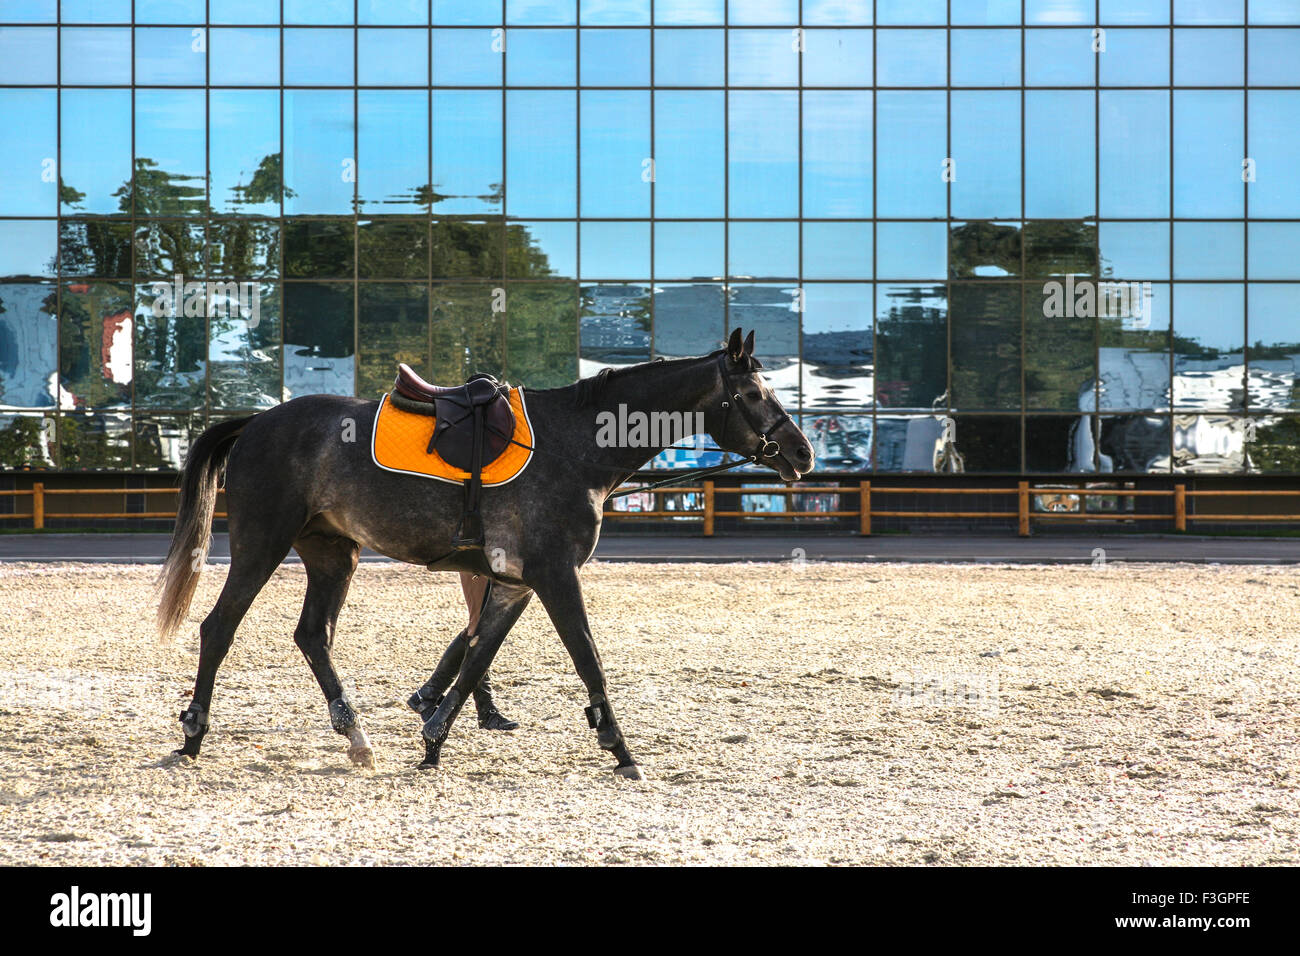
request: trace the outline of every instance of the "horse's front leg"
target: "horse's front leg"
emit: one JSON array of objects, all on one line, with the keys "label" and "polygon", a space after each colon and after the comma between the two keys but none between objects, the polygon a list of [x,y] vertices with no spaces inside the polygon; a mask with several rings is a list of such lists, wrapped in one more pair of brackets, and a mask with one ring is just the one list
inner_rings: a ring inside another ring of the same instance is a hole
[{"label": "horse's front leg", "polygon": [[590,726],[597,731],[599,747],[611,751],[617,762],[614,774],[633,780],[644,779],[625,742],[610,703],[604,669],[590,629],[577,570],[569,569],[553,576],[544,584],[537,587],[537,592],[573,661],[578,674],[587,689],[591,705],[585,710]]},{"label": "horse's front leg", "polygon": [[476,634],[468,639],[463,661],[455,681],[432,712],[425,720],[422,733],[426,746],[426,755],[422,767],[438,766],[442,746],[450,732],[451,726],[468,696],[478,687],[501,644],[526,607],[533,593],[529,588],[498,583],[491,590],[481,614]]}]

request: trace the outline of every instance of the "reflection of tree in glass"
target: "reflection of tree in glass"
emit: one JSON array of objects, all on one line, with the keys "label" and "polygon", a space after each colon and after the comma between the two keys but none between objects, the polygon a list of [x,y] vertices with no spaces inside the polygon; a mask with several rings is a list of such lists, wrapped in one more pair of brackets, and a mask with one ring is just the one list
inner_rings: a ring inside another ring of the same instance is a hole
[{"label": "reflection of tree in glass", "polygon": [[10,469],[35,468],[45,467],[48,463],[48,457],[52,449],[46,448],[43,433],[44,420],[31,416],[15,416],[0,428],[0,468]]},{"label": "reflection of tree in glass", "polygon": [[943,286],[917,286],[893,287],[886,295],[893,301],[877,326],[876,339],[876,392],[881,405],[899,408],[929,408],[935,397],[944,394],[947,388],[947,357],[948,339],[946,310],[933,304],[944,296]]}]

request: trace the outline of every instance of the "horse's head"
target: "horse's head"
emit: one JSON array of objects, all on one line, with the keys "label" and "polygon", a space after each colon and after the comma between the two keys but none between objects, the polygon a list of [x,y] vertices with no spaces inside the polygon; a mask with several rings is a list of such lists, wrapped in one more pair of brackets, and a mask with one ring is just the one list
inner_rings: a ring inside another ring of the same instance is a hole
[{"label": "horse's head", "polygon": [[732,453],[755,457],[759,463],[772,468],[786,481],[794,481],[811,470],[815,458],[811,444],[781,405],[775,394],[759,373],[763,366],[754,355],[754,332],[742,339],[741,330],[735,329],[725,349],[718,353],[719,389],[720,400],[712,409],[707,419],[710,435],[721,448]]}]

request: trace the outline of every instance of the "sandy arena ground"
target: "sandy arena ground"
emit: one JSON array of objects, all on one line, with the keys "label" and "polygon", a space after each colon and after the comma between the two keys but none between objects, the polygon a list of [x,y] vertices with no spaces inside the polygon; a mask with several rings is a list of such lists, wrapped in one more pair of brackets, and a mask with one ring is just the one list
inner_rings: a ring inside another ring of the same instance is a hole
[{"label": "sandy arena ground", "polygon": [[539,603],[530,606],[493,667],[502,709],[524,723],[515,734],[483,732],[463,713],[436,771],[420,772],[419,722],[402,704],[464,621],[456,578],[409,567],[362,565],[341,619],[335,658],[376,745],[377,771],[353,769],[328,721],[325,702],[291,638],[306,581],[301,568],[283,567],[255,603],[217,680],[212,729],[199,762],[167,766],[197,664],[197,623],[213,604],[225,570],[208,569],[184,631],[165,647],[151,635],[153,567],[0,565],[0,864],[369,864],[505,863],[1054,864],[1297,864],[1300,568],[1119,565],[1104,567],[963,567],[875,565],[593,565],[583,574],[588,603],[623,728],[649,779],[639,783],[614,778],[581,713],[586,697]]}]

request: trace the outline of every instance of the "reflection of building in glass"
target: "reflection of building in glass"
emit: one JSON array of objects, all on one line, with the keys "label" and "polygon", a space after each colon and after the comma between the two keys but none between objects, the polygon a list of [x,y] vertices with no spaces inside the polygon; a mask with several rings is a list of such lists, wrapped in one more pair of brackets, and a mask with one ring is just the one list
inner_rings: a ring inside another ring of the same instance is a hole
[{"label": "reflection of building in glass", "polygon": [[[550,387],[606,367],[711,351],[735,327],[754,329],[771,386],[809,433],[825,470],[1029,475],[1300,472],[1300,184],[1279,171],[1300,166],[1300,11],[1287,4],[1147,4],[1137,11],[1081,0],[1042,4],[951,4],[947,24],[924,22],[920,6],[806,0],[726,13],[727,4],[552,2],[548,4],[381,4],[385,25],[357,24],[353,4],[300,5],[296,23],[207,24],[204,4],[184,4],[197,22],[156,22],[155,4],[107,4],[90,24],[57,19],[58,4],[18,3],[0,28],[0,408],[0,466],[164,469],[206,424],[309,393],[376,396],[401,360],[444,382],[486,370],[532,387]],[[218,315],[153,316],[150,287],[177,274],[196,281],[258,282],[261,321],[253,328]],[[1108,315],[1110,298],[1141,287],[1143,315]],[[717,450],[665,453],[656,468],[716,462]],[[216,56],[191,49],[192,29],[209,29]],[[1092,27],[1106,27],[1110,53],[1092,52]],[[491,42],[498,28],[510,37],[505,56]],[[1257,175],[1241,181],[1242,156]]]}]

